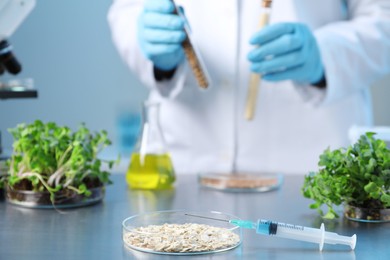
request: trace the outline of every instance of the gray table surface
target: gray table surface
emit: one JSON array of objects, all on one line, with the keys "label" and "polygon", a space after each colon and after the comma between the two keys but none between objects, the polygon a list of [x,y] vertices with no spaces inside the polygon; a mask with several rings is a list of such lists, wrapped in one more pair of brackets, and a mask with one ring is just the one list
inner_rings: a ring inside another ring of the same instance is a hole
[{"label": "gray table surface", "polygon": [[[144,253],[125,249],[122,243],[122,221],[129,216],[140,213],[160,210],[181,209],[200,211],[218,211],[232,214],[245,219],[255,220],[259,218],[318,228],[323,221],[315,211],[308,208],[311,201],[302,197],[300,191],[303,181],[303,176],[285,176],[281,189],[263,193],[229,193],[206,189],[198,186],[196,175],[178,175],[175,189],[170,191],[132,191],[126,188],[124,175],[112,175],[114,184],[107,187],[106,196],[103,202],[92,206],[64,211],[28,209],[16,206],[0,201],[0,260],[71,259],[176,259],[185,258]],[[342,218],[337,221],[326,222],[325,226],[328,231],[350,236],[356,233],[358,238],[356,248],[353,252],[346,246],[325,245],[324,251],[319,252],[318,245],[309,243],[275,237],[256,235],[253,230],[243,230],[243,244],[234,250],[220,253],[185,257],[192,259],[352,259],[390,259],[390,223],[376,224],[354,222]]]}]

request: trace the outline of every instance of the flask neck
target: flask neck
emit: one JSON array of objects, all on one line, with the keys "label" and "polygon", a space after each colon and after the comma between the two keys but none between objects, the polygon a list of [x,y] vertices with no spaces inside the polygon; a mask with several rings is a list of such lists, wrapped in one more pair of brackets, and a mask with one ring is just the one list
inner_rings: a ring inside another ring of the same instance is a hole
[{"label": "flask neck", "polygon": [[157,103],[151,103],[147,102],[143,104],[142,113],[143,123],[141,135],[139,139],[139,149],[140,153],[145,154],[162,154],[167,152],[166,147],[165,141],[163,135],[160,125],[159,118],[160,105]]}]

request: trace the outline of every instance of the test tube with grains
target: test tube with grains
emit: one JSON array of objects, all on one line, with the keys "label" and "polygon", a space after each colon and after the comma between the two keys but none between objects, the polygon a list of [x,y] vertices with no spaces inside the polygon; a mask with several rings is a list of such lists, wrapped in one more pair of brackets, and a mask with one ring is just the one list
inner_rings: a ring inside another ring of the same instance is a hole
[{"label": "test tube with grains", "polygon": [[[191,39],[189,30],[186,25],[185,30],[187,38],[183,41],[182,45],[185,55],[192,70],[200,88],[205,89],[209,88],[210,82],[209,77],[202,61],[200,55],[193,44]],[[172,1],[175,6],[175,10],[174,12],[182,17],[186,20],[183,13],[180,10],[173,0]]]},{"label": "test tube with grains", "polygon": [[[259,86],[261,82],[261,75],[256,73],[251,73],[249,81],[249,85],[248,89],[246,106],[245,113],[245,118],[248,120],[252,120],[254,117]],[[258,30],[262,29],[262,28],[268,24],[270,14],[271,10],[272,0],[262,0],[262,6],[263,10],[261,14],[258,26]]]}]

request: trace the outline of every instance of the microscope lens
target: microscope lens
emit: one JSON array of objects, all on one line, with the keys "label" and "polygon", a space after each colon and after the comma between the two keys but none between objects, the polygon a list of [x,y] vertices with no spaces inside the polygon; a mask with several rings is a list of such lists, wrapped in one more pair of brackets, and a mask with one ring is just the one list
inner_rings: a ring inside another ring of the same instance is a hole
[{"label": "microscope lens", "polygon": [[[13,54],[12,51],[12,47],[6,40],[0,42],[0,61],[2,65],[9,73],[14,74],[14,75],[19,73],[22,69],[21,65]],[[1,74],[1,70],[0,68],[0,72]]]},{"label": "microscope lens", "polygon": [[7,70],[9,73],[14,74],[14,75],[19,73],[21,70],[21,65],[17,60],[12,54],[13,53],[9,53],[6,57],[1,57],[3,64],[3,65]]}]

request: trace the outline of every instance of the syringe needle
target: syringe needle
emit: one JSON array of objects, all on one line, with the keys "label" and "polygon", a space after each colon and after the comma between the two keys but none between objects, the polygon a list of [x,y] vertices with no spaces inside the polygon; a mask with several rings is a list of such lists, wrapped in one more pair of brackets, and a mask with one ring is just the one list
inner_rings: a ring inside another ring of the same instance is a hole
[{"label": "syringe needle", "polygon": [[213,218],[204,216],[189,214],[188,215],[187,213],[183,215],[189,216],[201,218],[214,220],[228,222],[230,221],[225,219]]}]

